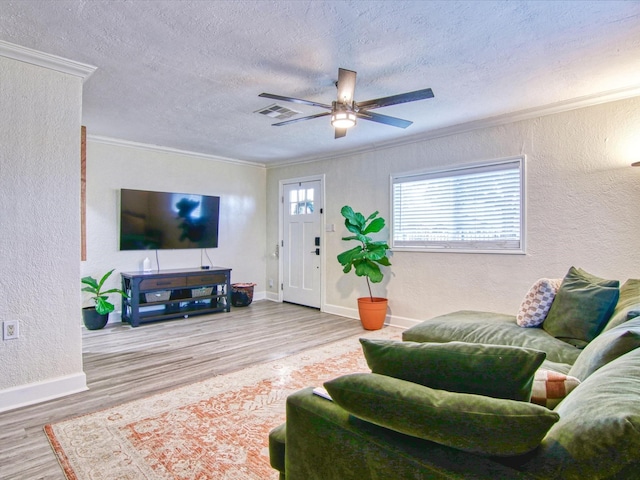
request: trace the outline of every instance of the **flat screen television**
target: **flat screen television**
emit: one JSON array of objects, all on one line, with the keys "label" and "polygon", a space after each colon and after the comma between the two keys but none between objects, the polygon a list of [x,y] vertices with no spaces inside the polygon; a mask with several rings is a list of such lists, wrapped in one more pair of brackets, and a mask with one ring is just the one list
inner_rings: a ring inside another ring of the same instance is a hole
[{"label": "flat screen television", "polygon": [[218,248],[219,210],[220,198],[217,196],[121,189],[120,202],[120,250],[188,249],[193,248]]}]

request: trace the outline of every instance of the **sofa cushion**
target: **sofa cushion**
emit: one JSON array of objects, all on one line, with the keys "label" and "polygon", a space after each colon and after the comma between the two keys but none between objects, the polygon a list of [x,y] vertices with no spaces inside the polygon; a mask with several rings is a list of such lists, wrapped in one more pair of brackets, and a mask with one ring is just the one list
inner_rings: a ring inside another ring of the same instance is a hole
[{"label": "sofa cushion", "polygon": [[469,452],[497,456],[510,456],[523,454],[536,448],[548,430],[559,418],[558,414],[543,407],[530,403],[438,390],[391,377],[372,373],[346,375],[323,384],[336,403],[356,417],[392,430]]},{"label": "sofa cushion", "polygon": [[603,331],[607,331],[627,321],[640,315],[640,279],[629,279],[620,287],[620,296],[613,313],[611,317]]},{"label": "sofa cushion", "polygon": [[573,364],[580,352],[576,347],[555,338],[542,329],[538,328],[527,329],[519,327],[516,323],[515,315],[509,315],[491,312],[473,311],[458,311],[427,320],[404,331],[402,340],[418,342],[438,342],[461,341],[471,343],[475,343],[518,346],[544,351],[547,355],[547,360],[567,364]]},{"label": "sofa cushion", "polygon": [[535,373],[531,398],[531,402],[540,405],[544,406],[550,409],[554,409],[568,394],[580,384],[580,380],[574,377],[561,373],[550,370],[540,369]]},{"label": "sofa cushion", "polygon": [[464,393],[470,393],[508,399],[526,401],[530,399],[534,374],[545,359],[546,353],[536,350],[511,346],[473,344],[464,342],[430,343],[403,342],[390,340],[381,340],[360,338],[366,360],[373,373],[389,376],[416,383],[435,389]]},{"label": "sofa cushion", "polygon": [[585,346],[597,336],[611,316],[619,297],[619,282],[615,280],[607,280],[596,277],[580,269],[572,267],[563,280],[543,325],[543,329],[553,336],[581,348]]},{"label": "sofa cushion", "polygon": [[600,368],[579,385],[555,410],[560,416],[560,420],[550,430],[538,449],[517,468],[537,478],[583,479],[636,478],[640,467],[640,399],[640,349],[635,349]]},{"label": "sofa cushion", "polygon": [[582,382],[590,375],[598,369],[626,353],[639,347],[640,345],[640,318],[636,319],[630,320],[612,329],[606,331],[602,333],[597,337],[583,350],[570,370],[568,374],[579,378]]},{"label": "sofa cushion", "polygon": [[554,279],[542,278],[535,282],[525,296],[520,306],[516,316],[516,323],[522,327],[537,327],[543,323],[553,302],[557,291],[562,283],[562,279]]}]

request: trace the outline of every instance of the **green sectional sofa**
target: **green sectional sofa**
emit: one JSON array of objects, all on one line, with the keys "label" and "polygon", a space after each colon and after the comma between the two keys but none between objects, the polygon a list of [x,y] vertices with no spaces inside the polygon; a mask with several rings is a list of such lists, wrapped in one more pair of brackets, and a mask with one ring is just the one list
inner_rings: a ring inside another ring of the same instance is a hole
[{"label": "green sectional sofa", "polygon": [[[543,328],[524,328],[517,325],[515,316],[473,311],[456,312],[425,321],[405,331],[402,338],[410,351],[419,342],[429,344],[459,343],[480,344],[490,349],[499,344],[523,352],[546,352],[542,368],[574,377],[581,381],[553,410],[523,401],[434,389],[409,375],[404,378],[379,362],[372,367],[373,373],[341,377],[325,384],[329,391],[339,395],[330,401],[313,394],[311,386],[287,398],[287,422],[271,431],[270,438],[271,465],[280,472],[280,480],[499,479],[639,479],[640,465],[640,347],[640,280],[628,280],[620,289],[613,312],[607,312],[607,322],[598,326],[598,334],[581,349],[557,337]],[[526,444],[527,421],[522,428],[514,420],[520,410],[548,422],[541,434],[538,428],[525,453],[510,448],[510,436]],[[487,420],[486,441],[477,442],[470,447],[464,443],[466,435],[482,438],[482,430],[465,418],[469,410],[485,408],[484,404],[490,405],[492,421]],[[358,395],[365,393],[360,404],[353,401],[356,389]],[[502,407],[504,411],[504,429],[499,431]],[[430,411],[420,412],[422,398]],[[341,389],[346,383],[351,390]],[[418,374],[423,365],[416,365]],[[381,367],[385,374],[376,373]]]}]

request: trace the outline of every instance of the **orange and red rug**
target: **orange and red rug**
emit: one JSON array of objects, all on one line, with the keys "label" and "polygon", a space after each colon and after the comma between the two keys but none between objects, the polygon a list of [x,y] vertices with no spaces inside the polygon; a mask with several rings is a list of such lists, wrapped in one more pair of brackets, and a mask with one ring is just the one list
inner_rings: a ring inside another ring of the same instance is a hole
[{"label": "orange and red rug", "polygon": [[[45,431],[68,480],[103,479],[139,480],[144,479],[200,480],[213,479],[253,480],[278,479],[278,473],[269,466],[268,449],[268,432],[285,421],[285,400],[288,395],[306,386],[321,386],[323,382],[347,373],[368,371],[357,336],[263,364],[90,414],[45,426]],[[400,329],[387,328],[360,336],[374,338],[400,338]]]}]

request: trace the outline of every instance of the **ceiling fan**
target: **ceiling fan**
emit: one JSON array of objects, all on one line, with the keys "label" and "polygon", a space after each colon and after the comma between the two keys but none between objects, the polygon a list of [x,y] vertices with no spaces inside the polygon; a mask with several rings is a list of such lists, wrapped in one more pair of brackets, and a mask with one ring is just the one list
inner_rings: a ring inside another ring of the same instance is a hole
[{"label": "ceiling fan", "polygon": [[258,95],[262,97],[319,107],[330,111],[276,123],[272,126],[281,126],[331,115],[331,123],[335,130],[335,139],[346,136],[347,129],[355,125],[358,118],[401,128],[408,128],[413,122],[407,120],[371,112],[372,109],[426,99],[434,97],[433,91],[429,88],[406,93],[359,102],[354,101],[356,78],[356,71],[339,68],[338,80],[336,86],[338,91],[337,100],[330,105],[307,100],[265,93]]}]

